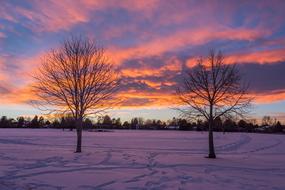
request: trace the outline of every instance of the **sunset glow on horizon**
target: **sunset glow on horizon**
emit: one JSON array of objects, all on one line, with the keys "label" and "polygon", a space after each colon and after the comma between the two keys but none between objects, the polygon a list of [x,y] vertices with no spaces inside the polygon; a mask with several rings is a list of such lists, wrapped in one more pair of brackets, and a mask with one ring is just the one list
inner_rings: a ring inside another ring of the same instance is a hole
[{"label": "sunset glow on horizon", "polygon": [[230,64],[237,63],[246,80],[250,81],[250,94],[256,97],[254,104],[253,117],[259,118],[267,114],[285,122],[285,33],[285,1],[187,1],[166,1],[154,0],[138,1],[126,0],[122,1],[110,0],[103,1],[91,0],[70,1],[64,0],[28,1],[12,0],[0,2],[0,116],[6,115],[10,117],[16,117],[20,115],[28,115],[41,114],[41,112],[28,103],[34,98],[30,90],[33,82],[32,75],[41,63],[41,60],[50,49],[57,48],[62,41],[71,34],[83,35],[96,40],[99,46],[103,46],[108,56],[114,65],[120,70],[122,77],[122,83],[118,96],[124,100],[120,109],[116,109],[109,112],[112,117],[120,117],[124,120],[129,120],[133,117],[139,117],[166,120],[179,115],[175,110],[171,109],[175,103],[175,90],[183,72],[195,65],[198,57],[207,55],[210,49],[221,50],[225,57],[225,61]]}]

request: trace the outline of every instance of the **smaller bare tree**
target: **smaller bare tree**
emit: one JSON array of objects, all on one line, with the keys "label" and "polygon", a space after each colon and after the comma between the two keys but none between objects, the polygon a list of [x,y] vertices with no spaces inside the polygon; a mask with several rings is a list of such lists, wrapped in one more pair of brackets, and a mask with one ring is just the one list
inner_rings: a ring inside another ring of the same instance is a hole
[{"label": "smaller bare tree", "polygon": [[252,98],[248,96],[247,91],[249,86],[242,81],[241,75],[236,65],[234,64],[225,64],[223,56],[221,52],[217,53],[212,49],[206,59],[202,58],[198,59],[196,66],[188,71],[185,76],[182,85],[177,90],[177,95],[180,102],[188,107],[185,109],[178,108],[178,110],[182,112],[183,115],[192,118],[203,117],[208,121],[209,133],[209,158],[216,158],[214,147],[213,134],[213,127],[215,119],[223,116],[228,117],[234,114],[241,117],[249,111],[250,105]]},{"label": "smaller bare tree", "polygon": [[41,109],[49,110],[51,112],[58,112],[62,114],[71,113],[76,122],[77,132],[77,143],[76,152],[81,152],[82,132],[82,127],[83,119],[88,115],[93,114],[97,114],[109,108],[110,108],[112,98],[119,84],[118,76],[112,65],[105,55],[103,48],[98,48],[94,41],[81,37],[75,37],[73,36],[63,42],[60,48],[51,50],[44,59],[42,64],[35,76],[35,82],[33,89],[38,98],[36,102]]}]

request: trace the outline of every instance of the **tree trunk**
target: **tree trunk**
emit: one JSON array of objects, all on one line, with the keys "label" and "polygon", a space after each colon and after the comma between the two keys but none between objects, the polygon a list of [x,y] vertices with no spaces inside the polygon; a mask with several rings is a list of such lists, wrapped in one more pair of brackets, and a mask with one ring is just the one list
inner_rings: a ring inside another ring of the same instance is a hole
[{"label": "tree trunk", "polygon": [[213,134],[213,120],[211,117],[209,120],[209,153],[208,158],[216,158],[214,147]]},{"label": "tree trunk", "polygon": [[82,118],[79,118],[77,122],[77,142],[76,153],[80,153],[81,151],[82,137]]},{"label": "tree trunk", "polygon": [[213,114],[213,105],[211,102],[210,107],[210,116],[208,121],[209,125],[209,153],[208,158],[216,158],[214,147],[213,134],[213,127],[214,123]]}]

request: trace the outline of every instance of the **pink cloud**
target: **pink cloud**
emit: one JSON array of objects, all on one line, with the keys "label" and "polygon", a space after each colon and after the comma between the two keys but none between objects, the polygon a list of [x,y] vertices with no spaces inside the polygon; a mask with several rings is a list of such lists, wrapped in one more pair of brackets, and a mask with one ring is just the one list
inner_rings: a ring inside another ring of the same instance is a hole
[{"label": "pink cloud", "polygon": [[0,38],[5,38],[6,36],[4,33],[0,32]]},{"label": "pink cloud", "polygon": [[111,8],[117,8],[119,7],[127,10],[128,11],[140,11],[146,14],[154,8],[156,4],[156,0],[142,1],[119,1],[121,2],[110,0],[108,1],[92,0],[70,1],[68,0],[47,0],[43,1],[31,1],[33,9],[29,9],[18,6],[13,6],[7,2],[3,4],[2,8],[0,8],[0,17],[15,23],[20,23],[19,19],[23,17],[29,20],[30,22],[21,23],[36,32],[44,32],[42,31],[52,32],[60,30],[67,30],[79,23],[84,23],[89,22],[91,18],[91,14],[99,10],[105,10]]},{"label": "pink cloud", "polygon": [[152,40],[140,44],[134,47],[128,48],[112,47],[110,48],[111,52],[110,53],[113,57],[116,62],[120,64],[124,60],[131,58],[138,57],[136,58],[151,56],[157,56],[169,51],[177,51],[177,49],[187,46],[191,46],[200,45],[209,42],[213,40],[221,39],[232,40],[240,40],[251,41],[269,35],[270,33],[269,31],[254,29],[238,28],[234,29],[230,28],[211,28],[203,27],[205,28],[191,29],[183,30],[167,36],[157,37]]},{"label": "pink cloud", "polygon": [[285,48],[280,48],[282,49],[266,50],[253,52],[245,53],[239,53],[231,55],[226,59],[228,62],[229,63],[258,63],[262,64],[278,62],[283,61],[285,61],[285,56],[284,51],[285,53]]},{"label": "pink cloud", "polygon": [[135,78],[137,77],[156,76],[161,77],[159,76],[163,76],[165,72],[172,71],[170,72],[176,73],[180,72],[182,68],[182,64],[180,60],[179,60],[175,57],[171,57],[171,58],[164,60],[164,64],[160,67],[155,69],[150,65],[146,63],[142,63],[143,65],[143,67],[137,68],[126,68],[121,71],[123,76]]},{"label": "pink cloud", "polygon": [[4,67],[4,58],[2,57],[0,57],[0,81],[2,81],[7,80],[6,73],[3,71]]},{"label": "pink cloud", "polygon": [[[285,61],[285,56],[284,51],[285,53],[285,48],[281,48],[279,49],[269,50],[265,50],[252,52],[232,53],[234,54],[225,55],[225,62],[229,64],[238,63],[250,63],[269,64],[284,61]],[[186,61],[186,65],[190,68],[196,65],[198,57],[192,57],[194,58],[190,58]]]},{"label": "pink cloud", "polygon": [[88,12],[85,11],[86,7],[82,7],[83,5],[76,1],[35,1],[34,5],[36,9],[32,10],[28,10],[20,7],[16,7],[16,12],[32,21],[27,24],[28,27],[35,31],[41,32],[44,31],[57,31],[63,29],[67,30],[71,27],[81,22],[88,22]]}]

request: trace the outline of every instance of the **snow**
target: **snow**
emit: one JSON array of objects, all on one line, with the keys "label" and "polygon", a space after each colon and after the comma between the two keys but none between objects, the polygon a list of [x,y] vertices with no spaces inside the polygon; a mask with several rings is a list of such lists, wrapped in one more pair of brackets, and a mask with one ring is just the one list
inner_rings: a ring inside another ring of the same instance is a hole
[{"label": "snow", "polygon": [[278,190],[285,190],[285,136],[279,135],[235,133],[214,133],[217,159],[208,159],[203,157],[207,155],[207,132],[157,131],[139,131],[117,130],[113,132],[83,132],[83,152],[79,154],[74,154],[76,136],[75,132],[52,129],[0,129],[0,190],[27,189],[65,189],[69,190],[76,189],[100,189],[104,190],[113,189],[202,189],[233,190],[237,189],[254,190],[267,190],[271,189]]}]

